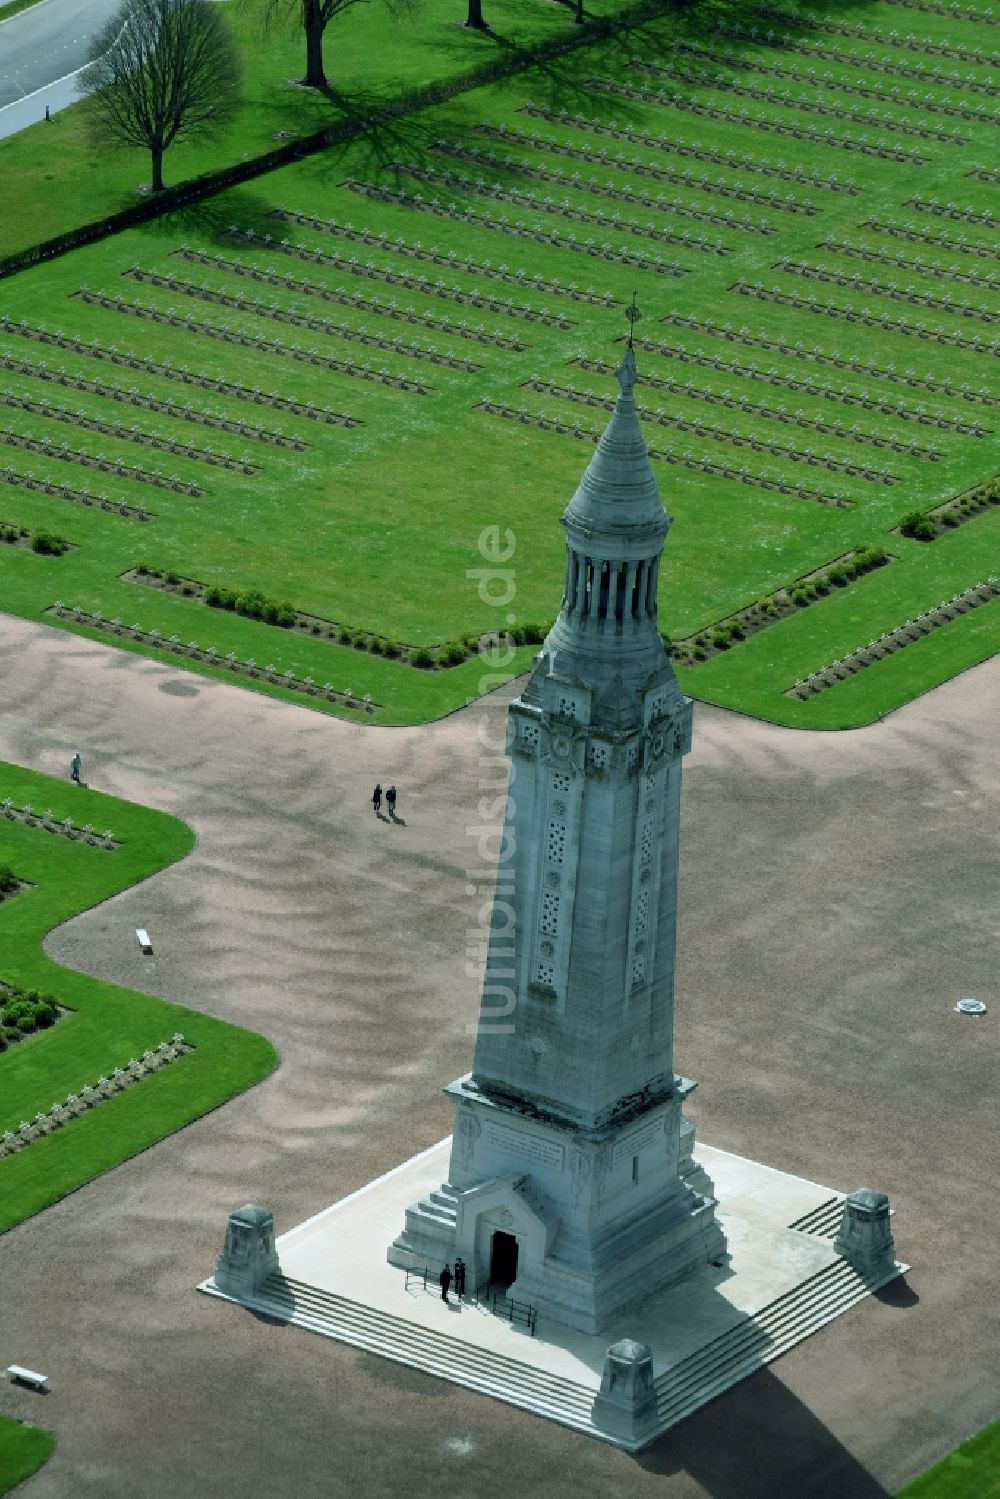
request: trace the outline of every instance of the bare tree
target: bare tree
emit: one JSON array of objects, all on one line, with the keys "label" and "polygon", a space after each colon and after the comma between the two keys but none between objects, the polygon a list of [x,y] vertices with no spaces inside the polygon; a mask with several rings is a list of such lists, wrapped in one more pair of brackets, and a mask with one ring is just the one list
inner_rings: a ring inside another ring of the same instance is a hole
[{"label": "bare tree", "polygon": [[124,4],[92,41],[89,63],[80,76],[79,88],[90,100],[93,126],[100,136],[130,145],[149,148],[152,161],[152,191],[163,190],[162,155],[176,139],[211,136],[234,115],[241,65],[230,32],[218,8],[206,0],[124,0]]},{"label": "bare tree", "polygon": [[[263,17],[265,30],[285,16],[300,12],[306,40],[306,70],[301,82],[304,86],[323,89],[327,84],[323,51],[324,35],[328,26],[334,18],[364,0],[264,0]],[[418,0],[387,0],[390,11],[396,14],[412,11]]]}]

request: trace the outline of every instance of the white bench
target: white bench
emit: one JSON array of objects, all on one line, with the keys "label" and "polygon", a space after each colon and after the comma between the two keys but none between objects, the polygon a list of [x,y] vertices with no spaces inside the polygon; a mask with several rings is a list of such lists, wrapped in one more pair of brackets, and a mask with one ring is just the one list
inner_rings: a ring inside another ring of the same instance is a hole
[{"label": "white bench", "polygon": [[145,929],[139,928],[136,931],[136,936],[141,950],[144,955],[153,955],[153,949],[150,937]]},{"label": "white bench", "polygon": [[45,1390],[47,1381],[46,1375],[15,1365],[10,1365],[5,1371],[11,1382],[17,1382],[28,1385],[38,1390]]}]

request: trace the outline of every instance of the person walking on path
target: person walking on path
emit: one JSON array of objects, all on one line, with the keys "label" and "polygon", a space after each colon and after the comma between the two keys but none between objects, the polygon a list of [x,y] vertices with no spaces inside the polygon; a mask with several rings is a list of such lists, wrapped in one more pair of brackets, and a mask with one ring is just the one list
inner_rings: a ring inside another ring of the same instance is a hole
[{"label": "person walking on path", "polygon": [[82,784],[81,779],[81,772],[82,762],[78,750],[72,758],[70,768],[70,776],[72,781],[77,784]]},{"label": "person walking on path", "polygon": [[372,796],[372,803],[374,814],[379,815],[381,810],[382,794],[382,789],[380,784],[376,784]]},{"label": "person walking on path", "polygon": [[397,794],[395,786],[391,785],[387,790],[386,797],[387,808],[390,818],[395,819],[395,811]]},{"label": "person walking on path", "polygon": [[448,1291],[452,1281],[452,1275],[448,1264],[446,1262],[439,1276],[439,1283],[441,1287],[441,1297],[444,1302],[448,1303]]},{"label": "person walking on path", "polygon": [[454,1277],[454,1282],[456,1295],[460,1300],[465,1296],[466,1267],[463,1259],[460,1257],[455,1260]]}]

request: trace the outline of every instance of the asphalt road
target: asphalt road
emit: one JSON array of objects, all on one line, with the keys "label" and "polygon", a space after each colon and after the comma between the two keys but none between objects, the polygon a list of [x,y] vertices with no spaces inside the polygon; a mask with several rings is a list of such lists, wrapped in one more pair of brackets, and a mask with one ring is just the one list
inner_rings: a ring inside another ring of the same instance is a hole
[{"label": "asphalt road", "polygon": [[79,69],[85,64],[92,37],[119,8],[122,0],[40,0],[39,4],[0,24],[0,110]]}]

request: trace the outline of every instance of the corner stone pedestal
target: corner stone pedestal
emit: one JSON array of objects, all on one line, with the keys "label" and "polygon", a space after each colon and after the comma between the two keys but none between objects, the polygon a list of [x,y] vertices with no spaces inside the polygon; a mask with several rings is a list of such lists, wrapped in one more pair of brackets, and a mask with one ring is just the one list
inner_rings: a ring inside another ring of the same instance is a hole
[{"label": "corner stone pedestal", "polygon": [[240,1300],[251,1299],[257,1294],[269,1275],[279,1271],[279,1260],[275,1249],[273,1213],[259,1206],[248,1204],[229,1215],[224,1247],[216,1266],[214,1281],[218,1289],[226,1295]]},{"label": "corner stone pedestal", "polygon": [[594,1401],[592,1415],[594,1425],[617,1439],[623,1439],[630,1444],[639,1443],[655,1435],[658,1409],[653,1373],[652,1349],[647,1345],[626,1339],[609,1346],[605,1359],[600,1390]]},{"label": "corner stone pedestal", "polygon": [[895,1249],[890,1224],[890,1201],[886,1194],[863,1188],[852,1193],[845,1199],[840,1229],[834,1242],[835,1252],[843,1256],[860,1273],[868,1275],[894,1263]]}]

